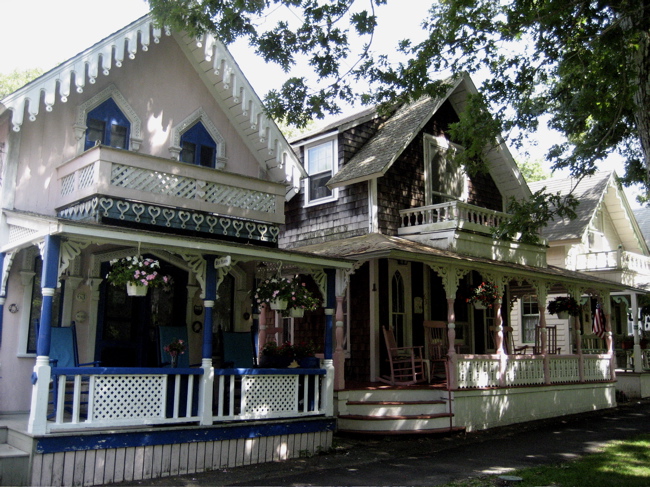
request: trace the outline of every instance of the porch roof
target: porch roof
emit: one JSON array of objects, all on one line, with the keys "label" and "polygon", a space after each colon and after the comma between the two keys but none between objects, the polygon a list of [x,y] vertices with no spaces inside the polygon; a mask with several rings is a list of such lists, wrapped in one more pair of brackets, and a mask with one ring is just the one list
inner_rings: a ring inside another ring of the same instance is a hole
[{"label": "porch roof", "polygon": [[480,270],[495,269],[506,274],[538,279],[545,278],[557,282],[592,285],[614,291],[629,289],[629,287],[607,280],[598,278],[590,275],[553,266],[542,268],[464,255],[431,247],[421,243],[398,237],[376,234],[367,235],[301,247],[301,251],[323,256],[334,256],[354,259],[362,261],[379,258],[388,258],[403,259],[428,263],[445,263]]},{"label": "porch roof", "polygon": [[15,251],[40,241],[47,235],[59,235],[83,242],[133,246],[139,244],[150,250],[156,249],[188,255],[200,255],[207,254],[230,255],[233,260],[244,261],[282,261],[297,265],[348,269],[353,267],[354,261],[344,257],[319,255],[298,250],[286,250],[250,244],[236,243],[220,240],[182,235],[166,234],[159,232],[94,223],[74,221],[31,213],[12,210],[3,210],[9,222],[19,222],[25,231],[20,239],[14,239],[0,249],[1,252]]}]

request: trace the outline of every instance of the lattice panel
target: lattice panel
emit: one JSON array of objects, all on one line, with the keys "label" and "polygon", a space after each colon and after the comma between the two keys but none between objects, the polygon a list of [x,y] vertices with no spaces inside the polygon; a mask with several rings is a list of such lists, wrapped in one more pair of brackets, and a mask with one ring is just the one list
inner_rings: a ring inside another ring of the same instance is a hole
[{"label": "lattice panel", "polygon": [[275,196],[271,194],[212,183],[207,183],[205,190],[205,199],[207,202],[251,210],[270,213],[275,213]]},{"label": "lattice panel", "polygon": [[585,381],[601,381],[610,379],[610,373],[611,361],[607,358],[594,358],[584,357],[584,377]]},{"label": "lattice panel", "polygon": [[90,165],[86,166],[81,169],[77,172],[78,182],[78,189],[84,189],[93,185],[95,181],[95,164]]},{"label": "lattice panel", "polygon": [[543,360],[530,358],[532,359],[514,360],[509,360],[506,369],[506,385],[525,385],[544,384],[544,373]]},{"label": "lattice panel", "polygon": [[285,412],[295,412],[297,408],[298,376],[279,375],[277,376],[245,376],[242,380],[242,393],[244,397],[241,411],[242,415],[250,415],[257,416]]},{"label": "lattice panel", "polygon": [[499,379],[498,381],[500,362],[495,360],[459,360],[458,365],[458,388],[494,387],[499,385]]},{"label": "lattice panel", "polygon": [[140,418],[162,418],[164,411],[164,396],[166,375],[106,376],[100,375],[94,377],[94,381],[92,397],[92,422],[104,422],[114,420]]},{"label": "lattice panel", "polygon": [[11,243],[24,240],[28,238],[37,233],[37,231],[29,228],[13,225],[9,225],[9,242]]},{"label": "lattice panel", "polygon": [[66,196],[73,193],[75,189],[75,173],[69,175],[62,178],[61,183],[61,196]]},{"label": "lattice panel", "polygon": [[579,382],[579,365],[577,357],[559,358],[550,358],[549,364],[551,383]]}]

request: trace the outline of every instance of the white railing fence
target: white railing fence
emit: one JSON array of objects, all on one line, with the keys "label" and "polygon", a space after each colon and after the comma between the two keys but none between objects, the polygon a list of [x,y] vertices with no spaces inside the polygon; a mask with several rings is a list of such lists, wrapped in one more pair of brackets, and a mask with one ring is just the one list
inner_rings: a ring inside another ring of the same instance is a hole
[{"label": "white railing fence", "polygon": [[616,250],[584,253],[576,255],[576,270],[595,270],[616,269],[633,271],[642,274],[650,274],[650,257],[643,255],[618,249]]},{"label": "white railing fence", "polygon": [[452,201],[444,203],[408,209],[404,210],[400,210],[401,226],[402,228],[446,222],[455,222],[457,226],[467,223],[481,227],[488,227],[484,230],[491,232],[491,229],[498,227],[502,223],[510,219],[510,215],[505,213],[483,208],[457,201]]},{"label": "white railing fence", "polygon": [[[147,425],[170,425],[180,423],[199,423],[204,369],[200,368],[58,368],[53,370],[56,385],[52,389],[48,432],[90,427],[101,428]],[[325,414],[327,398],[323,397],[323,385],[326,371],[322,369],[215,369],[213,395],[204,399],[203,407],[212,412],[213,422],[282,418]]]}]

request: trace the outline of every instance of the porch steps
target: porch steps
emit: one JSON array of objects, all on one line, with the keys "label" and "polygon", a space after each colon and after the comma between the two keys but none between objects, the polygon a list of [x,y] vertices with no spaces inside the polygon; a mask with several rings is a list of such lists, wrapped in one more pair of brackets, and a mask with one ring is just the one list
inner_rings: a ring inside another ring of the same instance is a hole
[{"label": "porch steps", "polygon": [[30,457],[29,453],[7,443],[8,439],[8,432],[7,428],[0,428],[0,485],[5,486],[21,486],[30,485],[29,476],[29,469]]},{"label": "porch steps", "polygon": [[446,392],[432,389],[404,389],[377,388],[373,389],[338,391],[338,417],[337,424],[339,432],[371,434],[446,434],[457,431],[463,431],[463,428],[455,428],[453,424],[453,415],[449,413],[449,408],[446,396]]}]

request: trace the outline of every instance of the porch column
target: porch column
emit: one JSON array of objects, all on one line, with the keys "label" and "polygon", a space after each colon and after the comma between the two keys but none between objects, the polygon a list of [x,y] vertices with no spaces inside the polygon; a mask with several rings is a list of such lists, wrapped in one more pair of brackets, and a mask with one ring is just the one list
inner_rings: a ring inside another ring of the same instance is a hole
[{"label": "porch column", "polygon": [[58,283],[58,272],[60,256],[60,236],[49,235],[44,238],[43,261],[43,266],[41,278],[42,288],[42,300],[39,331],[37,341],[37,357],[31,380],[33,385],[29,420],[28,425],[28,432],[34,434],[45,434],[46,430],[49,389],[49,385],[51,378],[51,368],[49,362],[53,297]]},{"label": "porch column", "polygon": [[217,278],[215,266],[215,256],[211,255],[204,256],[206,263],[205,289],[204,298],[204,319],[203,330],[202,361],[201,366],[203,370],[199,392],[199,416],[201,425],[212,425],[212,410],[214,375],[214,370],[212,360],[213,352],[212,341],[213,319],[213,310],[216,298],[216,282]]},{"label": "porch column", "polygon": [[[638,308],[638,295],[632,292],[631,299],[632,300],[631,307],[631,311],[633,318],[634,347],[633,355],[634,367],[634,373],[642,373],[643,369],[642,351],[640,343],[640,328],[638,320],[639,309]],[[0,332],[1,330],[1,323],[0,325]]]},{"label": "porch column", "polygon": [[322,384],[322,393],[325,406],[325,416],[331,416],[334,414],[333,402],[334,382],[334,376],[335,372],[332,357],[333,353],[333,320],[334,308],[336,303],[335,290],[335,269],[326,269],[325,273],[327,277],[327,288],[325,316],[326,320],[325,333],[324,362],[324,367],[326,374]]},{"label": "porch column", "polygon": [[536,291],[537,297],[539,317],[539,322],[538,324],[541,336],[540,345],[542,348],[542,353],[544,384],[549,385],[551,384],[551,378],[549,357],[546,353],[546,309],[548,293],[550,289],[550,283],[543,281],[537,281],[534,285]]},{"label": "porch column", "polygon": [[610,354],[610,376],[612,381],[616,380],[616,375],[615,371],[616,367],[616,358],[613,346],[613,338],[611,328],[611,301],[609,292],[604,292],[602,296],[602,304],[605,315],[606,344],[608,353]]},{"label": "porch column", "polygon": [[[4,305],[6,300],[6,295],[3,293],[0,297],[0,348],[2,344],[3,328]],[[0,253],[0,270],[4,270],[4,265],[5,253]],[[5,277],[4,272],[2,272],[2,280]],[[6,288],[3,284],[2,289]]]},{"label": "porch column", "polygon": [[345,388],[345,377],[344,373],[345,359],[343,347],[344,333],[344,319],[343,306],[344,296],[336,296],[336,320],[335,339],[334,362],[335,373],[334,382],[334,390],[340,390]]},{"label": "porch column", "polygon": [[455,351],[455,339],[456,335],[455,330],[455,312],[454,308],[455,302],[455,296],[451,297],[447,294],[447,304],[448,338],[449,343],[448,354],[448,389],[453,390],[457,389],[457,368],[458,358]]}]

